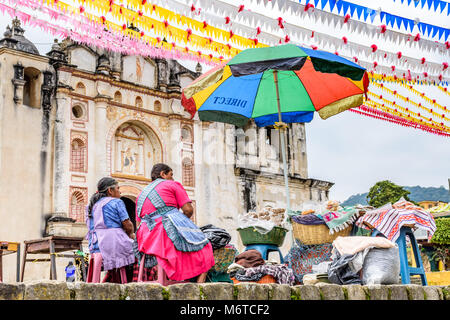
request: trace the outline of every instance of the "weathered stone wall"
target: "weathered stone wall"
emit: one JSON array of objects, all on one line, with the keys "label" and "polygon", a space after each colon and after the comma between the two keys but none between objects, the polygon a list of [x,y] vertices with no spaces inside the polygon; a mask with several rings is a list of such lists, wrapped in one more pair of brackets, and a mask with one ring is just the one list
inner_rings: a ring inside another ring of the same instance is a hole
[{"label": "weathered stone wall", "polygon": [[96,284],[80,282],[68,283],[61,281],[30,281],[32,282],[16,283],[12,284],[0,283],[0,300],[450,300],[450,286],[389,285],[347,285],[341,286],[333,284],[301,285],[291,287],[287,285],[271,284],[241,283],[235,285],[227,283],[211,283],[199,284],[191,283],[170,285],[166,287],[152,283],[111,284],[107,283]]}]

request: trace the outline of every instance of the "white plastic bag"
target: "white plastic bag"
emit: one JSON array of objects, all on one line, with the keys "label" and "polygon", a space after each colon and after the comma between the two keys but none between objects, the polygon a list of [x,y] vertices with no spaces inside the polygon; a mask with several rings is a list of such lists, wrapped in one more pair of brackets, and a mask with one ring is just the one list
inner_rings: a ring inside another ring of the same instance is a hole
[{"label": "white plastic bag", "polygon": [[399,281],[400,265],[399,250],[397,244],[395,247],[386,249],[387,248],[373,248],[369,250],[364,260],[362,271],[362,281],[363,285],[380,284],[397,284]]}]

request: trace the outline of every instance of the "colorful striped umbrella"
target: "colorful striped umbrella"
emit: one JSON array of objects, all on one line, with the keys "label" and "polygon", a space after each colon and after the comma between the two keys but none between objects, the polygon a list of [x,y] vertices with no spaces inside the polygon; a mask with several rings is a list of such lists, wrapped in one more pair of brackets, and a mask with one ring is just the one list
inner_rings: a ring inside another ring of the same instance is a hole
[{"label": "colorful striped umbrella", "polygon": [[286,123],[301,122],[310,122],[313,118],[314,112],[317,111],[323,120],[347,109],[361,105],[369,82],[365,69],[350,61],[331,53],[299,47],[291,44],[273,47],[248,49],[238,54],[226,64],[213,69],[183,89],[182,98],[182,103],[186,110],[193,116],[198,112],[200,120],[225,122],[240,126],[245,126],[251,117],[258,126],[265,126],[272,125],[279,120],[277,104],[277,92],[274,77],[277,73],[280,104],[281,121]]},{"label": "colorful striped umbrella", "polygon": [[[369,81],[365,69],[350,61],[331,53],[317,50],[313,50],[290,44],[273,47],[258,48],[244,50],[223,65],[216,67],[194,81],[182,91],[182,104],[193,117],[197,111],[200,120],[229,123],[241,127],[246,125],[251,118],[259,126],[275,125],[275,128],[284,130],[286,123],[310,122],[316,110],[323,120],[350,108],[360,106],[363,102],[363,96],[367,91]],[[280,134],[281,141],[288,211],[290,207],[284,134]]]}]

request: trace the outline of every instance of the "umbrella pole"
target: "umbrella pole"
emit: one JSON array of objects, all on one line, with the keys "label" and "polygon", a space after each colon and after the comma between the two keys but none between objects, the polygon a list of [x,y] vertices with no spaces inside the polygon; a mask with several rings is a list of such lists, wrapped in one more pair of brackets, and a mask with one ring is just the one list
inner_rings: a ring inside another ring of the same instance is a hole
[{"label": "umbrella pole", "polygon": [[288,180],[287,170],[288,170],[287,166],[286,155],[286,147],[284,133],[287,125],[282,122],[280,103],[279,91],[278,84],[277,70],[273,71],[275,85],[276,89],[277,102],[278,112],[279,121],[276,126],[277,129],[280,129],[280,134],[282,151],[283,167],[285,186],[286,196],[287,212],[291,209],[290,204],[290,200]]}]

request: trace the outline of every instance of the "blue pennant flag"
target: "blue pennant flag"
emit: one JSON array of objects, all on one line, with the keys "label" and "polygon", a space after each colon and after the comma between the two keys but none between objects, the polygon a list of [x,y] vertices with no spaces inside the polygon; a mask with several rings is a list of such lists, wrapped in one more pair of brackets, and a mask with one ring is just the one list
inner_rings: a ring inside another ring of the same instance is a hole
[{"label": "blue pennant flag", "polygon": [[410,5],[411,1],[412,0],[408,0],[408,7]]},{"label": "blue pennant flag", "polygon": [[372,9],[368,8],[364,8],[363,11],[364,17],[364,21],[368,20],[367,19],[367,18],[372,11]]},{"label": "blue pennant flag", "polygon": [[336,6],[338,10],[339,15],[341,13],[342,5],[343,5],[342,1],[338,1],[336,2]]},{"label": "blue pennant flag", "polygon": [[423,9],[424,6],[427,0],[421,0],[421,8]]},{"label": "blue pennant flag", "polygon": [[436,37],[435,36],[439,29],[442,29],[439,27],[433,27],[433,30],[432,37]]},{"label": "blue pennant flag", "polygon": [[330,12],[332,12],[336,4],[336,0],[329,0],[330,8]]},{"label": "blue pennant flag", "polygon": [[441,1],[439,3],[440,9],[440,13],[442,13],[445,7],[446,3],[447,2]]},{"label": "blue pennant flag", "polygon": [[319,1],[320,0],[314,0],[315,4],[314,2],[315,7],[317,7],[317,5]]},{"label": "blue pennant flag", "polygon": [[405,17],[405,20],[409,27],[411,33],[413,31],[414,27],[414,21],[410,19],[406,19]]},{"label": "blue pennant flag", "polygon": [[433,5],[434,3],[434,10],[436,13],[438,6],[439,8],[439,4],[442,2],[439,0],[434,0]]},{"label": "blue pennant flag", "polygon": [[401,17],[395,16],[395,21],[397,25],[398,28],[401,29],[402,19]]},{"label": "blue pennant flag", "polygon": [[447,3],[447,15],[449,15],[450,13],[450,3]]},{"label": "blue pennant flag", "polygon": [[427,25],[427,35],[429,38],[430,34],[430,33],[434,27],[430,25]]},{"label": "blue pennant flag", "polygon": [[343,1],[342,8],[343,6],[343,15],[346,15],[348,10],[350,6],[350,3]]},{"label": "blue pennant flag", "polygon": [[434,0],[427,0],[428,8],[430,10]]},{"label": "blue pennant flag", "polygon": [[358,19],[361,19],[361,15],[364,10],[364,7],[357,5],[356,8],[357,13],[358,17]]},{"label": "blue pennant flag", "polygon": [[321,8],[323,11],[325,7],[328,2],[328,0],[321,0]]},{"label": "blue pennant flag", "polygon": [[446,41],[449,35],[450,31],[450,29],[445,29],[444,41],[445,40]]},{"label": "blue pennant flag", "polygon": [[441,38],[443,33],[445,29],[443,28],[439,28],[438,39],[439,41],[440,39]]},{"label": "blue pennant flag", "polygon": [[[373,23],[377,13],[375,10],[372,10],[370,14],[371,22]],[[381,20],[381,12],[380,14],[380,22]]]},{"label": "blue pennant flag", "polygon": [[349,3],[350,12],[350,16],[353,17],[356,7],[356,6],[355,4]]},{"label": "blue pennant flag", "polygon": [[[383,22],[383,20],[387,14],[385,12],[381,11],[380,14],[380,22]],[[373,18],[372,21],[373,23]]]}]

